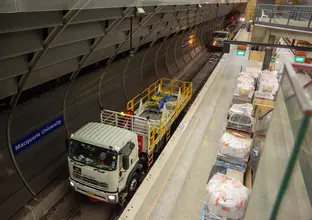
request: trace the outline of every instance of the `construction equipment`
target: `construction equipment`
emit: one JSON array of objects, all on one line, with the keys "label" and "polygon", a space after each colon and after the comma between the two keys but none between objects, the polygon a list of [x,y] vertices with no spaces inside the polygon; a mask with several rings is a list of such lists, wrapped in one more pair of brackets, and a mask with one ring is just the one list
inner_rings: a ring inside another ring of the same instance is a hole
[{"label": "construction equipment", "polygon": [[178,80],[160,79],[131,100],[127,104],[127,109],[126,113],[108,110],[101,110],[101,123],[92,122],[88,123],[72,135],[68,143],[69,152],[68,157],[68,163],[70,176],[69,178],[70,184],[74,190],[95,199],[111,203],[118,203],[122,204],[133,196],[140,183],[155,160],[155,155],[160,153],[169,137],[172,125],[191,98],[192,94],[192,83]]}]

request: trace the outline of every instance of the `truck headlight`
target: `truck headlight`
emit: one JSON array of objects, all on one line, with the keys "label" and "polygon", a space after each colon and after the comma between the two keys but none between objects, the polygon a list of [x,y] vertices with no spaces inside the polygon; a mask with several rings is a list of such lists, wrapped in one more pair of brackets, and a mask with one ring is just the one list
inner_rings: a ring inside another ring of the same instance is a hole
[{"label": "truck headlight", "polygon": [[116,199],[116,196],[114,195],[109,195],[108,198],[108,200],[113,201],[117,200]]},{"label": "truck headlight", "polygon": [[74,186],[74,182],[70,181],[70,184],[73,188]]}]

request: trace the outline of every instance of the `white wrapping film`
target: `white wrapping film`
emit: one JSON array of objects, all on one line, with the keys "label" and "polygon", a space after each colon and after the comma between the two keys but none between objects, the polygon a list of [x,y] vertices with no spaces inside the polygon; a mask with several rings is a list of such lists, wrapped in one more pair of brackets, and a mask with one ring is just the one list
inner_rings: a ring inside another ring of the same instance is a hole
[{"label": "white wrapping film", "polygon": [[262,71],[259,77],[259,91],[264,93],[268,93],[273,95],[276,94],[277,91],[279,87],[277,76],[277,73],[275,72],[271,72],[267,70],[263,70],[265,71]]},{"label": "white wrapping film", "polygon": [[253,108],[252,104],[248,103],[243,103],[245,104],[234,104],[230,107],[229,114],[233,114],[234,113],[247,115],[252,116]]},{"label": "white wrapping film", "polygon": [[220,173],[216,173],[210,180],[207,185],[206,193],[206,203],[208,207],[209,211],[215,215],[232,219],[242,219],[244,216],[248,201],[250,190],[246,187],[239,181],[233,178],[227,176]]},{"label": "white wrapping film", "polygon": [[239,76],[245,77],[249,77],[256,78],[259,76],[260,72],[258,71],[251,71],[253,72],[247,71],[249,72],[243,72],[239,73]]},{"label": "white wrapping film", "polygon": [[229,133],[225,132],[222,136],[220,140],[220,152],[225,155],[240,159],[242,159],[246,157],[250,150],[251,149],[252,139],[245,139],[237,137],[236,136]]},{"label": "white wrapping film", "polygon": [[250,75],[250,73],[241,72],[237,80],[237,87],[235,91],[234,95],[242,97],[246,97],[251,98],[253,95],[255,89],[254,84],[254,79],[252,75]]},{"label": "white wrapping film", "polygon": [[242,97],[245,97],[252,98],[254,91],[254,86],[253,86],[249,84],[239,83],[241,84],[238,84],[236,89],[234,95]]},{"label": "white wrapping film", "polygon": [[240,77],[242,76],[238,77],[237,82],[237,84],[244,83],[242,84],[247,84],[253,86],[254,86],[254,79],[249,77]]}]

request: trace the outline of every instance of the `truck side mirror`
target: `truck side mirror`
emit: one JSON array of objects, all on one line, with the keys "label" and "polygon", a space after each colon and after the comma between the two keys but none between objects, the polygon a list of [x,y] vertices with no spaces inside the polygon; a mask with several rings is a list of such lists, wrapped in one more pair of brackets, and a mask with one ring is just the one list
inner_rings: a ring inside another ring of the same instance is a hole
[{"label": "truck side mirror", "polygon": [[124,170],[128,170],[129,168],[129,157],[124,155],[122,159],[123,164],[123,168]]}]

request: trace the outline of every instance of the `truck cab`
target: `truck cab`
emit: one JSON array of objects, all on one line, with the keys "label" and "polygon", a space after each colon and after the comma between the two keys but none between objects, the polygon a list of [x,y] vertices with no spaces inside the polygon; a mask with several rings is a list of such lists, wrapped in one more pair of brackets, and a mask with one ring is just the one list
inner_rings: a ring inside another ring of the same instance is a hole
[{"label": "truck cab", "polygon": [[70,184],[74,190],[78,192],[99,200],[111,203],[118,203],[123,199],[122,196],[130,193],[134,193],[139,184],[139,176],[137,172],[140,168],[139,160],[138,141],[137,135],[129,130],[100,123],[91,122],[85,125],[71,136],[68,143],[68,154],[69,178]]},{"label": "truck cab", "polygon": [[212,45],[215,47],[223,47],[223,42],[224,40],[228,40],[229,38],[229,32],[227,31],[215,31],[213,34],[213,41]]}]

